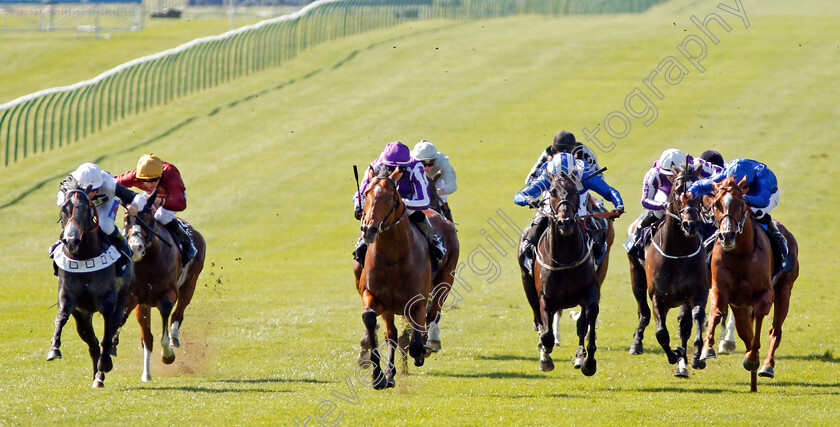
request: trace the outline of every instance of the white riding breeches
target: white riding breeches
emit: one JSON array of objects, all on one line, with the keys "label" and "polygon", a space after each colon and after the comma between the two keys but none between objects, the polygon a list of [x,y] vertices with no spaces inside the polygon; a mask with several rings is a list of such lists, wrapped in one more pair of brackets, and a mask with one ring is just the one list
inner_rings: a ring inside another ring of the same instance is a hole
[{"label": "white riding breeches", "polygon": [[177,212],[166,209],[162,207],[159,207],[154,214],[154,218],[159,222],[164,225],[166,225],[174,219]]},{"label": "white riding breeches", "polygon": [[104,233],[109,235],[113,233],[117,228],[115,224],[115,220],[120,201],[116,198],[105,202],[96,207],[99,226]]},{"label": "white riding breeches", "polygon": [[754,213],[756,218],[759,219],[763,217],[764,215],[768,214],[778,205],[780,197],[780,190],[777,189],[770,197],[768,206],[763,208],[757,208],[751,207],[752,212]]}]

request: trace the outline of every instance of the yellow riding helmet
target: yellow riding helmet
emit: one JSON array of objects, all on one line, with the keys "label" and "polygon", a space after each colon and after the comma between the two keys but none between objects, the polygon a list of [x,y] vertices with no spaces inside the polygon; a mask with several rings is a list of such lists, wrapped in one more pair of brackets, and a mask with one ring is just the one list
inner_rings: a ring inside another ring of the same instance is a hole
[{"label": "yellow riding helmet", "polygon": [[153,179],[161,177],[163,170],[163,164],[160,158],[151,153],[142,156],[138,162],[136,170],[136,177],[140,179]]}]

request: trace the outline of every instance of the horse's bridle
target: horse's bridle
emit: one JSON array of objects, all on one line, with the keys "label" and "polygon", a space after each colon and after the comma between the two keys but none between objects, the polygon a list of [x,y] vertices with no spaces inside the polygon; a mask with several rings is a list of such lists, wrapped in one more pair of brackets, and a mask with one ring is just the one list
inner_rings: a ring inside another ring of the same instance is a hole
[{"label": "horse's bridle", "polygon": [[[386,180],[393,185],[396,200],[393,204],[391,209],[384,219],[376,226],[379,234],[392,228],[402,221],[407,214],[407,208],[400,201],[398,188],[396,182],[389,177],[373,177],[369,185],[369,189],[373,186],[375,181],[382,180]],[[403,208],[403,213],[393,222],[391,224],[385,225],[389,219],[402,204]],[[364,231],[364,226],[362,226],[362,231]],[[361,203],[364,204],[364,198]]]},{"label": "horse's bridle", "polygon": [[[737,219],[733,214],[729,213],[723,213],[719,219],[718,219],[716,215],[714,217],[714,224],[719,230],[724,220],[728,218],[737,225],[736,234],[742,234],[744,227],[748,214],[748,209],[744,201],[744,207],[741,213],[741,220]],[[721,235],[719,232],[718,236],[720,239]]]},{"label": "horse's bridle", "polygon": [[[71,221],[76,224],[76,226],[82,234],[95,232],[99,229],[98,214],[95,206],[85,191],[78,189],[71,190],[65,192],[65,200],[62,206],[70,201],[68,199],[72,193],[78,193],[74,196],[77,197],[80,193],[87,202],[91,209],[93,222],[96,225],[92,229],[85,231],[84,230],[76,219],[76,205],[74,199],[73,210],[70,215],[70,217],[61,226],[65,227],[67,223]],[[64,239],[62,231],[62,242]]]}]

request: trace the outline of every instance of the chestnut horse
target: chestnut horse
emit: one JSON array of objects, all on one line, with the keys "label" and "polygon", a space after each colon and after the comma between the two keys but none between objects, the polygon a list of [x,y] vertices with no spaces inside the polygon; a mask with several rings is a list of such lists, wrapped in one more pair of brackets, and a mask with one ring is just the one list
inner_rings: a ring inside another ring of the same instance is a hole
[{"label": "chestnut horse", "polygon": [[711,301],[710,318],[703,351],[703,358],[715,357],[714,347],[714,331],[722,316],[723,309],[729,305],[735,316],[736,329],[747,350],[743,363],[744,368],[751,372],[751,391],[757,391],[756,373],[760,365],[759,355],[761,328],[764,317],[774,308],[774,317],[769,333],[769,350],[758,375],[772,378],[774,374],[775,354],[782,338],[782,326],[788,312],[791,290],[799,272],[798,245],[793,235],[781,224],[777,222],[777,226],[787,239],[793,269],[772,279],[773,265],[773,255],[768,236],[751,216],[751,210],[744,200],[743,195],[748,189],[744,178],[737,184],[731,177],[715,185],[715,195],[713,205],[719,236],[712,253],[711,266]]},{"label": "chestnut horse", "polygon": [[[672,169],[674,178],[673,186],[666,208],[664,221],[654,233],[646,250],[644,263],[633,255],[629,254],[633,292],[638,304],[639,322],[630,350],[630,354],[641,354],[643,350],[642,340],[651,315],[645,294],[649,295],[653,308],[653,315],[656,325],[656,337],[671,364],[679,363],[674,376],[688,378],[686,347],[694,319],[696,327],[692,365],[693,369],[703,369],[707,364],[700,359],[703,344],[702,335],[706,317],[705,308],[709,290],[709,276],[706,265],[706,254],[702,237],[698,231],[701,219],[699,209],[700,199],[696,198],[683,204],[680,197],[697,177],[695,171],[686,164],[679,171]],[[681,347],[670,349],[670,337],[666,324],[668,309],[681,307],[678,317]]]},{"label": "chestnut horse", "polygon": [[[428,244],[422,232],[410,224],[407,207],[403,203],[396,185],[403,172],[397,169],[389,175],[383,167],[376,176],[368,169],[368,186],[362,196],[364,211],[361,230],[368,245],[364,265],[354,262],[354,271],[357,289],[362,298],[363,306],[362,318],[366,331],[361,343],[360,364],[366,364],[366,352],[370,350],[370,361],[373,366],[373,388],[378,389],[394,386],[395,365],[394,358],[398,338],[394,320],[394,315],[402,315],[413,328],[408,349],[416,367],[423,365],[427,348],[433,351],[440,350],[439,315],[451,286],[452,277],[459,258],[459,246],[454,226],[434,211],[423,211],[443,238],[447,251],[433,277]],[[376,338],[377,316],[381,316],[385,324],[386,342],[390,352],[384,376],[380,366],[380,352]],[[427,343],[423,343],[423,334],[427,335]]]},{"label": "chestnut horse", "polygon": [[[60,351],[62,330],[70,315],[74,317],[78,334],[88,346],[93,365],[93,387],[104,387],[105,372],[110,372],[113,366],[111,356],[112,348],[116,345],[113,338],[120,325],[127,297],[133,283],[133,274],[130,267],[121,279],[116,276],[116,261],[121,255],[115,250],[108,251],[109,245],[103,239],[97,223],[96,209],[84,190],[68,189],[61,207],[60,222],[62,227],[61,244],[53,254],[54,259],[61,256],[66,257],[70,266],[87,266],[95,268],[97,264],[104,267],[97,270],[74,272],[58,268],[58,312],[55,319],[55,330],[47,357],[48,361],[63,357]],[[104,317],[104,334],[100,347],[92,325],[92,315],[97,311]]]},{"label": "chestnut horse", "polygon": [[153,218],[151,205],[155,198],[151,197],[146,208],[136,216],[125,215],[125,230],[128,243],[134,253],[136,284],[128,299],[123,319],[124,323],[133,308],[137,307],[136,317],[141,328],[141,339],[144,349],[144,365],[141,381],[151,381],[150,365],[153,337],[150,324],[151,308],[156,307],[161,315],[162,323],[162,333],[161,342],[163,363],[170,364],[175,361],[175,354],[171,347],[180,347],[179,335],[184,316],[184,312],[193,295],[199,275],[203,269],[206,250],[206,244],[202,235],[189,224],[187,226],[194,240],[197,254],[188,264],[184,266],[179,248],[179,240]]},{"label": "chestnut horse", "polygon": [[[551,186],[549,193],[548,212],[543,213],[549,218],[549,226],[538,242],[534,272],[535,289],[539,302],[539,328],[541,332],[539,341],[540,357],[540,370],[551,371],[555,367],[550,355],[555,344],[552,321],[553,317],[564,309],[578,306],[582,309],[577,324],[579,345],[576,355],[576,362],[584,375],[589,376],[596,374],[596,341],[595,326],[599,312],[600,286],[592,251],[592,242],[585,232],[577,213],[580,195],[577,189],[577,180],[563,172],[556,175],[549,175]],[[584,348],[584,339],[589,336],[588,347]]]}]

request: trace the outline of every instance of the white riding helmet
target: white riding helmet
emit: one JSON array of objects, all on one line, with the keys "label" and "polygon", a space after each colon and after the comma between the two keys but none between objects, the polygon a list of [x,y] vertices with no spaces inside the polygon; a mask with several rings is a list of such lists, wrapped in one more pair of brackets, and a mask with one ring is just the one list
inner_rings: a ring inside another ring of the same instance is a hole
[{"label": "white riding helmet", "polygon": [[436,159],[438,151],[434,145],[429,140],[423,139],[416,144],[414,148],[411,152],[411,156],[418,160],[425,160]]},{"label": "white riding helmet", "polygon": [[659,160],[659,165],[660,173],[667,175],[673,175],[671,168],[677,169],[685,162],[686,158],[685,154],[680,149],[671,148],[663,152]]},{"label": "white riding helmet", "polygon": [[102,172],[98,166],[92,163],[84,163],[77,168],[71,175],[77,180],[78,187],[83,189],[89,186],[93,189],[98,189],[103,185]]}]

